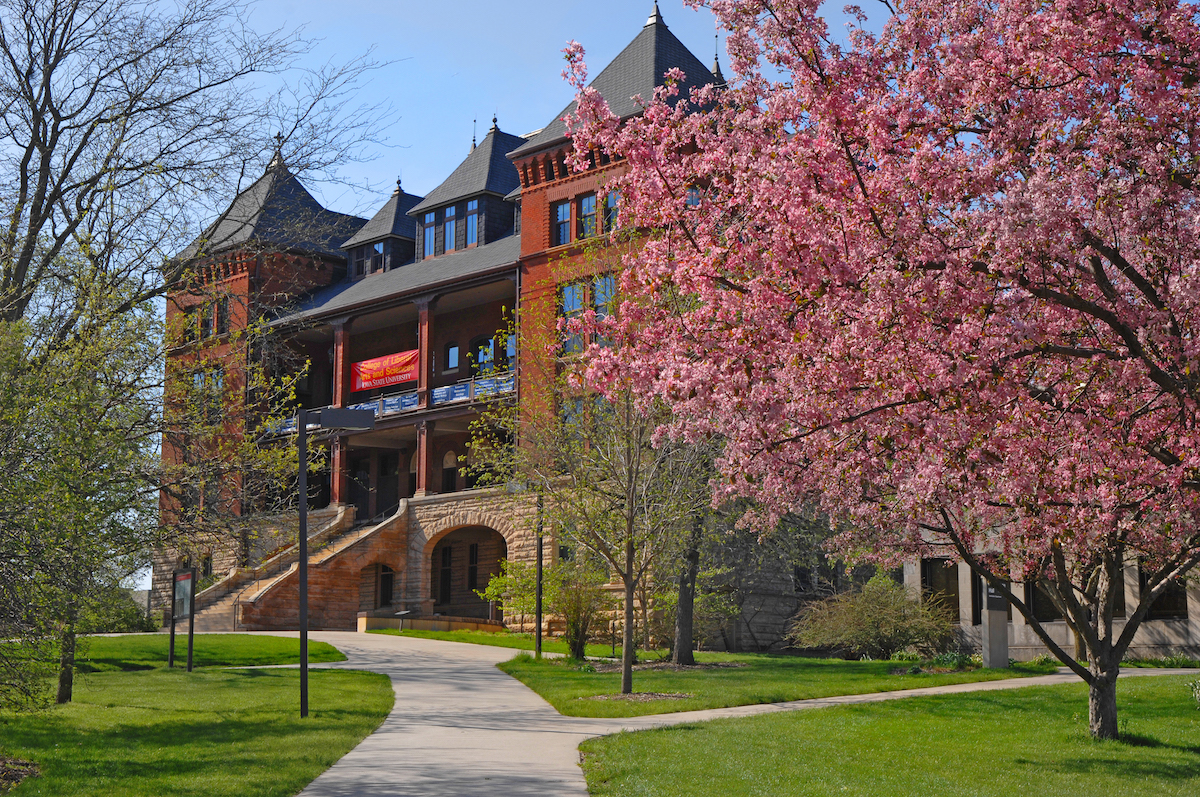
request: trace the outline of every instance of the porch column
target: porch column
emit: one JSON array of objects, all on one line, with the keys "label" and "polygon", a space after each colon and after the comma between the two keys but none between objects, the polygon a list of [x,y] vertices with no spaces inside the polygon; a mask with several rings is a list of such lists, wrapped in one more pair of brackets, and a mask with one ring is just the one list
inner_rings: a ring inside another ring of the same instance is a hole
[{"label": "porch column", "polygon": [[340,505],[348,503],[350,490],[349,479],[349,447],[347,438],[340,436],[333,440],[330,460],[331,480],[331,503]]},{"label": "porch column", "polygon": [[368,505],[368,517],[374,518],[379,513],[378,500],[378,489],[380,476],[379,459],[379,451],[376,449],[371,449],[369,456],[369,477],[370,483]]},{"label": "porch column", "polygon": [[416,497],[434,494],[438,491],[433,488],[434,450],[434,444],[433,437],[435,425],[435,421],[421,421],[417,425],[416,457],[418,462],[417,471]]},{"label": "porch column", "polygon": [[[434,297],[423,297],[415,301],[418,312],[418,340],[419,362],[418,387],[419,407],[427,408],[432,405],[430,390],[434,364],[433,339],[433,313],[435,302]],[[418,474],[418,484],[422,477]]]},{"label": "porch column", "polygon": [[350,373],[351,355],[348,349],[351,323],[349,318],[333,320],[334,335],[333,387],[332,405],[336,407],[346,407],[351,394]]}]

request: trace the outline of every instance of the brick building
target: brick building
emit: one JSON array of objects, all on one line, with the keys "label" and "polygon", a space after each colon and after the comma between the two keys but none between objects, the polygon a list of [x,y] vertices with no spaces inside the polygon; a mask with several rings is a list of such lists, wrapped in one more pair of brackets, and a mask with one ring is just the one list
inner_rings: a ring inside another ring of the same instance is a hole
[{"label": "brick building", "polygon": [[[533,560],[532,500],[496,489],[476,489],[460,466],[475,418],[496,397],[538,391],[535,368],[524,367],[535,353],[518,351],[510,319],[553,330],[562,295],[578,305],[603,303],[611,291],[602,259],[577,257],[581,247],[609,232],[616,204],[603,185],[619,164],[599,162],[583,174],[569,174],[564,116],[570,106],[539,130],[522,137],[501,130],[497,121],[446,180],[423,198],[408,194],[400,186],[369,221],[331,213],[320,206],[276,157],[264,177],[236,198],[226,213],[184,254],[195,263],[197,290],[176,292],[168,303],[168,326],[185,331],[171,357],[177,371],[207,385],[203,354],[224,354],[225,370],[214,383],[227,406],[241,396],[236,331],[269,309],[271,336],[309,366],[296,391],[299,407],[367,407],[376,413],[373,431],[317,438],[328,450],[329,469],[317,479],[317,509],[310,524],[310,615],[313,628],[350,629],[360,624],[393,623],[398,611],[407,618],[464,624],[496,622],[500,613],[475,595],[504,558]],[[232,473],[223,485],[190,501],[218,501],[249,529],[250,544],[232,545],[227,536],[198,534],[188,550],[161,550],[154,564],[155,601],[165,606],[172,568],[191,562],[206,574],[197,603],[199,628],[288,628],[296,624],[296,586],[295,515],[256,516]],[[623,118],[638,112],[633,95],[650,96],[668,69],[679,66],[688,76],[689,86],[714,82],[713,74],[671,33],[656,7],[640,33],[592,82]],[[188,508],[180,496],[163,496],[164,517]],[[183,456],[165,444],[164,459]]]}]

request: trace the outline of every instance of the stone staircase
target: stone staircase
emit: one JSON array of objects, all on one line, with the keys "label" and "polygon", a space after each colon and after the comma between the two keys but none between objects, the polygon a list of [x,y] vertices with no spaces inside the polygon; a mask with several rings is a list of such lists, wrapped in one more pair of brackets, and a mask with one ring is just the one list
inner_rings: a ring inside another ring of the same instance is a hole
[{"label": "stone staircase", "polygon": [[[249,587],[264,579],[269,579],[294,567],[298,557],[298,545],[294,543],[271,554],[255,567],[239,568],[196,595],[195,631],[227,631],[240,630],[236,611],[240,596]],[[355,512],[354,507],[332,507],[309,512],[309,536],[310,556],[352,526]],[[299,520],[297,515],[275,520],[270,526],[273,535],[296,538]]]},{"label": "stone staircase", "polygon": [[[355,630],[359,606],[359,571],[367,562],[394,559],[403,548],[403,530],[407,521],[408,501],[402,500],[396,512],[382,522],[354,525],[355,507],[345,506],[310,513],[309,555],[309,628],[332,630]],[[298,628],[298,545],[292,545],[275,554],[256,567],[241,569],[197,595],[196,630],[285,630]]]}]

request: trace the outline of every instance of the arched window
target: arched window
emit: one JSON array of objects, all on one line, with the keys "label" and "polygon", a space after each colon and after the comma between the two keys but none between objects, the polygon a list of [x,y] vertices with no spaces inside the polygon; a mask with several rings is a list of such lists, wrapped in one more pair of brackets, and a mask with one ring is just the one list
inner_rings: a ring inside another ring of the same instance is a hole
[{"label": "arched window", "polygon": [[477,376],[489,374],[495,371],[497,366],[496,360],[495,341],[491,336],[477,338],[471,342],[471,364],[472,376]]},{"label": "arched window", "polygon": [[447,493],[454,492],[457,488],[458,466],[458,457],[454,451],[450,450],[445,453],[442,463],[442,492]]}]

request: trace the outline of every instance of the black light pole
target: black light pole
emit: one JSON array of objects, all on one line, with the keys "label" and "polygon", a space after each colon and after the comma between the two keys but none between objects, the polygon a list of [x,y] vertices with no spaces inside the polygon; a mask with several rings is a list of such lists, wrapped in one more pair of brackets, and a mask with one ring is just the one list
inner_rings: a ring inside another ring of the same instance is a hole
[{"label": "black light pole", "polygon": [[307,443],[306,436],[309,415],[314,416],[318,428],[335,428],[347,431],[366,431],[374,428],[375,419],[373,410],[359,410],[336,408],[326,408],[312,411],[300,409],[297,415],[299,471],[298,485],[299,499],[299,521],[298,525],[299,543],[299,581],[300,687],[300,714],[303,719],[308,715],[308,572],[307,537]]},{"label": "black light pole", "polygon": [[308,646],[307,587],[308,565],[307,540],[307,445],[306,436],[308,411],[301,408],[298,413],[298,442],[299,474],[298,481],[299,503],[298,509],[299,513],[298,531],[299,543],[299,616],[300,651],[300,717],[305,718],[308,714]]},{"label": "black light pole", "polygon": [[542,628],[543,606],[543,517],[544,497],[540,491],[537,497],[536,540],[536,579],[535,602],[535,659],[542,659]]}]

